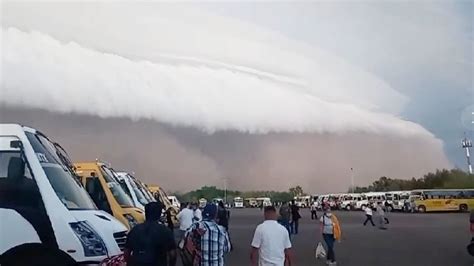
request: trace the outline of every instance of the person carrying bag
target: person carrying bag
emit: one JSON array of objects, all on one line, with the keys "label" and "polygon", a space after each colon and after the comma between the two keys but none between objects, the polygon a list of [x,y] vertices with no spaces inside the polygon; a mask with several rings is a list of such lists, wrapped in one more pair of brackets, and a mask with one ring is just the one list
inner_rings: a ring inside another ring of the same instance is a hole
[{"label": "person carrying bag", "polygon": [[329,207],[325,205],[324,209],[324,213],[320,219],[321,225],[321,230],[324,242],[326,243],[327,249],[327,257],[326,255],[328,265],[336,265],[336,262],[334,248],[334,243],[336,240],[340,241],[342,232],[341,231],[340,224],[336,216],[332,214]]}]

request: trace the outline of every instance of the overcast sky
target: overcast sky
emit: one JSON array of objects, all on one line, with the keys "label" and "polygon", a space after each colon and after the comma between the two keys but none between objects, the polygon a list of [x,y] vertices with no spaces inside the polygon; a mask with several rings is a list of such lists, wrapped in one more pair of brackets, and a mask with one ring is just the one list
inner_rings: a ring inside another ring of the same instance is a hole
[{"label": "overcast sky", "polygon": [[40,128],[49,135],[59,138],[74,157],[83,160],[104,157],[119,168],[136,172],[149,182],[163,184],[173,190],[183,190],[206,184],[222,185],[222,177],[228,177],[231,187],[247,189],[265,188],[286,189],[289,185],[300,184],[315,192],[347,190],[350,166],[356,168],[357,184],[364,185],[381,176],[408,178],[439,168],[466,165],[459,142],[465,132],[472,134],[461,122],[462,112],[474,103],[473,82],[473,2],[429,1],[382,2],[371,1],[276,3],[178,4],[144,2],[112,3],[108,2],[88,3],[7,2],[2,5],[2,51],[0,103],[0,121],[25,123]]}]

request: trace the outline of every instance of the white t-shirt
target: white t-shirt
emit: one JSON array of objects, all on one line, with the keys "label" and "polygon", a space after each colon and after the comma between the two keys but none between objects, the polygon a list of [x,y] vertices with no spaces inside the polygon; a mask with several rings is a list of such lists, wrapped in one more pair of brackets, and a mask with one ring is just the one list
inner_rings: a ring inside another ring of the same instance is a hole
[{"label": "white t-shirt", "polygon": [[370,207],[366,207],[364,211],[365,211],[366,215],[368,215],[372,216],[373,214],[372,209]]},{"label": "white t-shirt", "polygon": [[259,266],[284,266],[285,258],[284,250],[292,247],[287,229],[278,223],[274,220],[267,220],[262,223],[258,225],[255,231],[251,246],[259,249]]},{"label": "white t-shirt", "polygon": [[180,230],[184,231],[188,229],[192,224],[193,223],[194,211],[188,208],[185,208],[178,213],[177,218],[179,221],[180,226]]},{"label": "white t-shirt", "polygon": [[200,209],[198,207],[194,212],[194,216],[197,221],[201,221],[202,219],[202,213]]}]

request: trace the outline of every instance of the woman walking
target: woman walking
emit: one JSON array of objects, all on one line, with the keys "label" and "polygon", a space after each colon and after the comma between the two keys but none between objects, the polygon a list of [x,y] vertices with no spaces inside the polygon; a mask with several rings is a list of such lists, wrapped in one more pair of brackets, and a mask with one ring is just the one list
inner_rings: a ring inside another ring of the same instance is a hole
[{"label": "woman walking", "polygon": [[321,230],[324,242],[325,242],[328,250],[327,255],[327,265],[336,265],[336,262],[334,248],[334,243],[336,240],[340,241],[341,235],[341,231],[339,222],[336,216],[332,214],[328,205],[323,208],[324,212],[320,219],[321,225]]}]

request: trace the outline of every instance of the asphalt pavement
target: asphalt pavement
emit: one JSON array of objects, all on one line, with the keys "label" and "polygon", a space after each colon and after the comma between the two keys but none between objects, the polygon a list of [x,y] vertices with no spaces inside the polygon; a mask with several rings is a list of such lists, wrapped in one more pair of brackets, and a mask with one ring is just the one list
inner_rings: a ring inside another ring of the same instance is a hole
[{"label": "asphalt pavement", "polygon": [[[340,211],[334,212],[340,220],[342,229],[342,243],[336,243],[336,250],[337,265],[351,266],[474,266],[474,258],[467,253],[466,246],[470,240],[469,223],[469,215],[465,213],[432,213],[428,214],[390,213],[386,216],[391,220],[387,230],[381,230],[376,227],[361,225],[365,218],[363,212],[354,211],[350,212]],[[258,209],[231,209],[230,230],[234,247],[232,253],[227,256],[226,265],[237,266],[249,265],[250,244],[255,228],[263,220],[263,213]],[[308,266],[326,265],[324,260],[316,260],[314,254],[317,243],[322,240],[320,235],[318,222],[312,219],[308,209],[303,209],[301,213],[303,217],[300,221],[300,233],[291,237],[295,258],[295,265]]]}]

